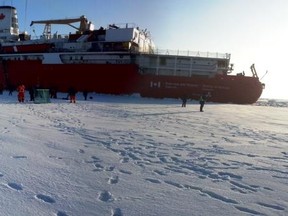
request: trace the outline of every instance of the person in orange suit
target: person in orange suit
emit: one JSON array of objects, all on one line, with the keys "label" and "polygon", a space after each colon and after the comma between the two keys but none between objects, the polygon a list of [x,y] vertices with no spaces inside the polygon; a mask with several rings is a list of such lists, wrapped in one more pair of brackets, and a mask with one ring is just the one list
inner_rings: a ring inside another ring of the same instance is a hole
[{"label": "person in orange suit", "polygon": [[22,84],[17,87],[18,95],[18,100],[21,104],[21,101],[23,104],[25,97],[25,86]]}]

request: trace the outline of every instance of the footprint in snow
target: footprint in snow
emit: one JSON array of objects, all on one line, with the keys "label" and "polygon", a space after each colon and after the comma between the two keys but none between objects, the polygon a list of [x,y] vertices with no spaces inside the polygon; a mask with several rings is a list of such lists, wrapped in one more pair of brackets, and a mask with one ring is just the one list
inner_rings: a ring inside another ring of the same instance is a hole
[{"label": "footprint in snow", "polygon": [[126,170],[120,169],[119,172],[122,172],[120,173],[131,175],[133,173],[131,172]]},{"label": "footprint in snow", "polygon": [[115,166],[107,166],[107,168],[106,166],[104,170],[107,171],[113,171],[115,168]]},{"label": "footprint in snow", "polygon": [[23,188],[21,184],[18,184],[16,183],[11,182],[6,185],[10,188],[18,191],[23,190]]},{"label": "footprint in snow", "polygon": [[125,157],[120,160],[121,163],[125,163],[129,162],[129,158],[127,157]]},{"label": "footprint in snow", "polygon": [[96,164],[98,163],[94,164],[95,168],[95,169],[92,170],[96,172],[97,171],[103,171],[104,168],[105,167],[100,164]]},{"label": "footprint in snow", "polygon": [[58,159],[60,160],[64,158],[61,157],[53,156],[49,156],[49,158]]},{"label": "footprint in snow", "polygon": [[20,156],[12,156],[12,158],[17,159],[26,159],[28,157],[26,156],[18,155]]},{"label": "footprint in snow", "polygon": [[78,152],[83,154],[84,153],[86,152],[82,149],[79,149]]},{"label": "footprint in snow", "polygon": [[39,200],[43,201],[47,203],[55,203],[55,200],[49,196],[41,194],[37,194],[35,197]]},{"label": "footprint in snow", "polygon": [[95,156],[91,156],[91,160],[92,159],[94,163],[99,162],[101,162],[101,158],[100,160],[99,158]]},{"label": "footprint in snow", "polygon": [[167,174],[163,171],[157,170],[153,170],[153,172],[159,175],[165,176]]},{"label": "footprint in snow", "polygon": [[58,211],[56,215],[57,216],[68,216],[65,212],[61,211]]},{"label": "footprint in snow", "polygon": [[123,216],[122,212],[120,208],[115,208],[117,209],[112,209],[111,212],[111,216]]},{"label": "footprint in snow", "polygon": [[144,180],[151,182],[152,183],[159,184],[162,182],[160,180],[156,179],[147,178]]},{"label": "footprint in snow", "polygon": [[270,204],[259,202],[257,202],[257,204],[264,207],[273,209],[274,210],[278,210],[283,211],[286,209],[284,207],[276,205]]},{"label": "footprint in snow", "polygon": [[10,132],[8,128],[6,127],[4,127],[4,131],[3,129],[2,133],[6,133]]},{"label": "footprint in snow", "polygon": [[110,202],[114,201],[114,199],[112,195],[109,191],[103,191],[99,193],[98,198],[100,200],[104,202]]},{"label": "footprint in snow", "polygon": [[109,178],[108,183],[110,184],[114,184],[118,183],[119,179],[119,177],[117,176],[113,176]]}]

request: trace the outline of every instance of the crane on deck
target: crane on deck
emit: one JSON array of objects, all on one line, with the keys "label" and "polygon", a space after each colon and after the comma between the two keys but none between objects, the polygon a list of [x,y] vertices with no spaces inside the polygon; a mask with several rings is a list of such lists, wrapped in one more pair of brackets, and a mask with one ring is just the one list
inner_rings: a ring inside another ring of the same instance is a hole
[{"label": "crane on deck", "polygon": [[[30,25],[31,26],[35,24],[45,24],[43,34],[47,39],[51,38],[51,25],[54,24],[68,25],[73,28],[75,28],[78,32],[82,33],[88,30],[92,30],[93,27],[91,22],[88,22],[87,18],[83,15],[77,18],[63,19],[46,20],[32,21]],[[77,27],[71,24],[76,22],[80,22],[80,26],[78,27]]]}]

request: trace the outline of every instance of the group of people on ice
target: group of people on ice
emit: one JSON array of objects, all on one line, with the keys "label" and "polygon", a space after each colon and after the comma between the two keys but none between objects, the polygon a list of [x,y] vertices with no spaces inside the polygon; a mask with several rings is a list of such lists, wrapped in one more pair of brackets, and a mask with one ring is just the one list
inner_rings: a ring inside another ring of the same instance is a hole
[{"label": "group of people on ice", "polygon": [[[20,84],[17,88],[18,96],[18,100],[21,104],[22,103],[25,101],[25,86],[22,84]],[[76,103],[76,97],[77,91],[75,88],[71,87],[68,90],[67,100],[68,98],[70,101],[70,103]],[[205,111],[203,109],[206,101],[209,96],[210,98],[210,94],[209,93],[207,94],[202,94],[199,99],[200,108],[200,112],[201,112]],[[31,87],[32,88],[29,88],[30,101],[34,101],[35,99],[35,88]],[[182,102],[182,107],[186,107],[187,99],[186,95],[181,98]],[[53,98],[57,98],[57,92],[52,90],[50,90],[50,97]],[[83,94],[85,100],[87,100],[88,91],[84,91]],[[11,92],[10,90],[9,95]]]},{"label": "group of people on ice", "polygon": [[[19,103],[24,103],[25,101],[25,92],[26,88],[24,84],[19,84],[16,89],[18,93],[17,96]],[[68,89],[68,93],[67,98],[70,102],[71,103],[76,103],[76,97],[77,91],[75,88],[71,87]],[[36,92],[36,88],[32,87],[28,89],[30,98],[30,101],[34,101],[35,100]],[[49,90],[50,98],[57,98],[57,92],[53,90]],[[84,90],[83,95],[85,100],[87,100],[88,92]],[[9,95],[12,95],[13,90],[11,89],[9,89]]]},{"label": "group of people on ice", "polygon": [[[210,98],[210,94],[209,93],[207,94],[202,94],[199,99],[200,108],[200,112],[204,112],[204,111],[203,109],[206,102],[208,98],[209,96]],[[186,107],[187,99],[187,97],[185,96],[181,98],[182,102],[182,107]]]}]

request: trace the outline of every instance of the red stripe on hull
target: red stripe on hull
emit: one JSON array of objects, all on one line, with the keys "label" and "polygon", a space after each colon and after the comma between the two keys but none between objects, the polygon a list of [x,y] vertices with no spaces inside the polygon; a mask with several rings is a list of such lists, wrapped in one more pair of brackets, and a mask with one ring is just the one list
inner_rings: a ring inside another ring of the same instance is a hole
[{"label": "red stripe on hull", "polygon": [[48,52],[51,48],[51,44],[47,43],[48,44],[44,43],[45,44],[37,44],[17,45],[5,46],[1,47],[1,52],[4,53],[39,53]]}]

